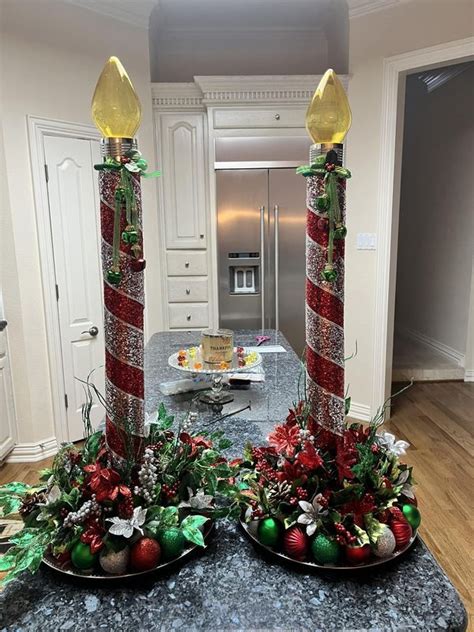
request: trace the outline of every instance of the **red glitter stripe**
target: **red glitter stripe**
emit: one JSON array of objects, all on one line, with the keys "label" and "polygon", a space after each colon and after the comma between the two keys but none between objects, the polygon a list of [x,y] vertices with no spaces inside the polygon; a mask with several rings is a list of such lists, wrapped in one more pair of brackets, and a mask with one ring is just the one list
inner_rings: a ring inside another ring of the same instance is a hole
[{"label": "red glitter stripe", "polygon": [[328,220],[322,217],[320,217],[315,213],[308,209],[307,212],[307,233],[312,240],[317,243],[322,247],[327,248],[328,244]]},{"label": "red glitter stripe", "polygon": [[[106,419],[106,433],[107,445],[111,451],[123,458],[126,458],[127,448],[127,436],[124,430],[113,423],[111,419],[107,416]],[[142,437],[137,435],[133,435],[134,455],[140,455],[144,448],[144,441]]]},{"label": "red glitter stripe", "polygon": [[140,399],[144,399],[144,383],[143,370],[131,366],[119,360],[110,354],[106,348],[106,374],[109,380],[119,389],[131,395]]},{"label": "red glitter stripe", "polygon": [[[103,202],[101,202],[101,231],[102,237],[112,248],[113,242],[114,220],[115,212]],[[120,251],[131,255],[131,246],[120,240]],[[125,214],[123,211],[121,217],[121,222],[120,232],[122,233],[125,229],[127,225]],[[140,237],[138,245],[142,246],[142,235],[140,231]]]},{"label": "red glitter stripe", "polygon": [[135,327],[143,330],[143,305],[132,299],[121,294],[108,285],[104,283],[104,301],[106,309],[115,316]]},{"label": "red glitter stripe", "polygon": [[320,287],[313,284],[313,283],[308,277],[306,280],[306,301],[309,307],[315,312],[324,318],[342,327],[344,322],[344,303],[332,294]]},{"label": "red glitter stripe", "polygon": [[308,373],[312,380],[327,391],[341,398],[344,398],[344,369],[330,361],[320,356],[309,347],[306,349],[306,360]]}]

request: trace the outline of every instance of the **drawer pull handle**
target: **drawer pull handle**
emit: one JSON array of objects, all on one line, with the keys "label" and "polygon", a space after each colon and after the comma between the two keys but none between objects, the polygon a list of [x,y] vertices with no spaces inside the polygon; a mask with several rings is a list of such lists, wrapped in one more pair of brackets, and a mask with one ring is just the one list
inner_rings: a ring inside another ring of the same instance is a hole
[{"label": "drawer pull handle", "polygon": [[187,321],[190,321],[191,319],[191,315],[188,314],[186,317]]},{"label": "drawer pull handle", "polygon": [[186,295],[190,295],[191,291],[188,287],[186,290]]},{"label": "drawer pull handle", "polygon": [[200,238],[203,239],[204,239],[204,234],[200,234]]},{"label": "drawer pull handle", "polygon": [[185,268],[189,268],[189,264],[190,265],[188,261],[186,261],[185,264]]},{"label": "drawer pull handle", "polygon": [[276,120],[280,120],[280,114],[276,113],[278,114],[275,114],[275,118]]}]

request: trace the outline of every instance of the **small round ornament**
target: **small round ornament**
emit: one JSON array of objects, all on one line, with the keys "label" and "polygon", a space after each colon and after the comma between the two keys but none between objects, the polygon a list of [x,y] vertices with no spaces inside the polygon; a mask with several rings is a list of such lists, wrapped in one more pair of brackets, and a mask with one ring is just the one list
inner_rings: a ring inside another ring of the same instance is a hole
[{"label": "small round ornament", "polygon": [[330,264],[326,264],[326,265],[321,274],[323,279],[324,280],[328,282],[334,282],[336,279],[338,275],[337,271],[334,267],[334,266]]},{"label": "small round ornament", "polygon": [[260,521],[258,528],[257,533],[258,538],[261,543],[266,546],[272,547],[276,546],[280,538],[281,530],[281,525],[276,519],[268,517]]},{"label": "small round ornament", "polygon": [[130,554],[130,548],[127,546],[118,551],[109,550],[109,551],[103,550],[100,555],[99,560],[100,565],[104,571],[110,574],[117,575],[125,574],[128,566]]},{"label": "small round ornament", "polygon": [[107,281],[111,284],[116,286],[119,285],[121,280],[122,276],[121,272],[110,269],[110,270],[107,271]]},{"label": "small round ornament", "polygon": [[403,518],[401,519],[396,519],[391,521],[390,528],[394,535],[396,542],[396,548],[399,549],[403,548],[409,543],[412,536],[412,529],[409,523]]},{"label": "small round ornament", "polygon": [[140,272],[144,270],[146,266],[146,260],[142,258],[137,258],[139,259],[132,258],[130,261],[131,269],[135,272]]},{"label": "small round ornament", "polygon": [[418,509],[415,505],[410,504],[406,504],[402,506],[402,511],[404,516],[412,528],[416,530],[419,526],[421,522],[421,515]]},{"label": "small round ornament", "polygon": [[179,528],[171,527],[163,531],[159,535],[159,540],[163,556],[166,559],[170,559],[178,557],[183,551],[185,543],[185,539]]},{"label": "small round ornament", "polygon": [[370,559],[371,555],[371,548],[369,544],[366,544],[362,546],[345,546],[345,555],[348,562],[352,565],[358,565],[366,563]]},{"label": "small round ornament", "polygon": [[373,549],[374,553],[377,557],[382,558],[388,557],[393,554],[396,546],[396,542],[394,534],[388,526],[384,525],[384,529],[379,537],[376,542]]},{"label": "small round ornament", "polygon": [[302,529],[297,526],[293,526],[285,532],[283,540],[283,549],[288,556],[292,558],[300,561],[304,560],[307,556],[309,545],[308,537]]},{"label": "small round ornament", "polygon": [[71,551],[71,561],[73,565],[77,568],[81,570],[87,570],[91,569],[94,565],[98,556],[97,554],[92,554],[89,544],[84,543],[80,541],[76,543]]},{"label": "small round ornament", "polygon": [[334,540],[320,533],[313,541],[311,545],[312,553],[316,561],[320,564],[335,564],[339,559],[341,551],[341,546]]},{"label": "small round ornament", "polygon": [[130,553],[130,564],[135,571],[144,571],[149,570],[157,566],[161,557],[161,551],[160,544],[154,539],[146,537],[142,537],[132,546]]},{"label": "small round ornament", "polygon": [[330,205],[330,200],[327,194],[323,194],[320,196],[316,197],[316,206],[318,210],[324,212],[328,210]]}]

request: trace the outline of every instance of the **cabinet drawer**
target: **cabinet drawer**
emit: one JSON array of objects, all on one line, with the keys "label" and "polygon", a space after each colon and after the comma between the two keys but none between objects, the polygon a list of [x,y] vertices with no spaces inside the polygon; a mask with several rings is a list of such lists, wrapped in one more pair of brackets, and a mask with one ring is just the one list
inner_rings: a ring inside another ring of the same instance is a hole
[{"label": "cabinet drawer", "polygon": [[196,252],[192,251],[188,252],[182,251],[179,252],[169,251],[167,253],[167,268],[168,276],[203,276],[207,275],[207,256],[206,252]]},{"label": "cabinet drawer", "polygon": [[208,327],[208,303],[196,304],[182,304],[176,303],[174,304],[169,304],[169,325],[171,329],[178,328],[204,328]]},{"label": "cabinet drawer", "polygon": [[304,127],[306,108],[298,108],[286,109],[282,107],[276,106],[272,109],[234,109],[224,108],[214,110],[214,128],[269,128],[280,127],[284,128],[293,127],[301,128]]},{"label": "cabinet drawer", "polygon": [[208,281],[207,277],[203,278],[193,277],[185,278],[173,277],[168,279],[168,301],[172,303],[177,303],[190,302],[194,303],[199,302],[208,302]]}]

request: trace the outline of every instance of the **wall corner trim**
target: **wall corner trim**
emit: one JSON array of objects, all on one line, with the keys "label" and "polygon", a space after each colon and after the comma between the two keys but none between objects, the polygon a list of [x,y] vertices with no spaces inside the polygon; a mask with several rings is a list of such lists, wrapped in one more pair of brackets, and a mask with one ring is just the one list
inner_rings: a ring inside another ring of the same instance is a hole
[{"label": "wall corner trim", "polygon": [[368,422],[372,419],[370,406],[365,404],[354,402],[351,401],[350,410],[348,416],[355,419],[362,421]]}]

